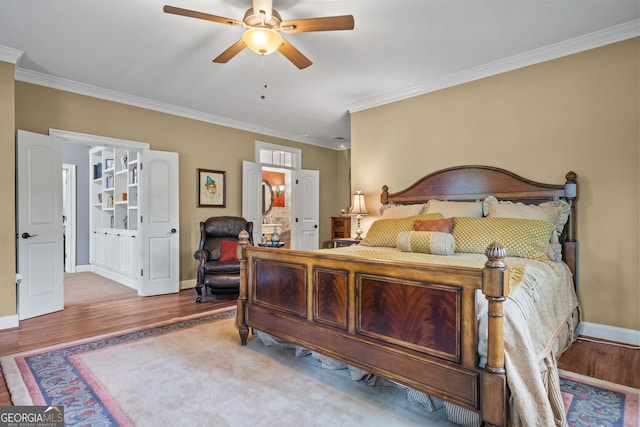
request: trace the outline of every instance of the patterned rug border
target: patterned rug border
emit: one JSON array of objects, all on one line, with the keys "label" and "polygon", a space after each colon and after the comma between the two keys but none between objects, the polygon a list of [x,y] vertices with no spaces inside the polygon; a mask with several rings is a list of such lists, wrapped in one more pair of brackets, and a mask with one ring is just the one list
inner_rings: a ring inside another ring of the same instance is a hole
[{"label": "patterned rug border", "polygon": [[3,375],[11,394],[13,405],[40,405],[45,404],[41,389],[25,359],[60,352],[65,357],[73,356],[76,352],[81,353],[120,344],[124,344],[172,332],[177,330],[189,328],[235,316],[236,309],[235,304],[225,307],[192,315],[180,317],[90,337],[4,356],[0,357]]},{"label": "patterned rug border", "polygon": [[84,343],[140,331],[143,330],[157,328],[176,323],[190,321],[194,319],[203,318],[218,314],[222,312],[232,311],[235,316],[236,304],[225,307],[186,316],[182,316],[162,321],[110,332],[103,334],[56,344],[49,346],[25,351],[18,353],[3,355],[2,358],[11,357],[28,356],[32,354],[38,354],[44,352],[48,352],[60,348],[65,348],[71,345],[76,345]]},{"label": "patterned rug border", "polygon": [[[640,389],[635,388],[564,370],[558,369],[564,396],[565,392],[564,387],[573,382],[578,384],[582,387],[589,387],[593,391],[581,393],[582,398],[577,402],[577,406],[573,408],[573,401],[565,402],[567,414],[573,413],[576,418],[568,420],[570,426],[593,425],[606,425],[614,427],[638,427],[640,422]],[[625,396],[621,404],[610,396],[604,399],[599,390],[605,390],[611,394]],[[621,406],[624,413],[622,417],[616,415],[616,409]],[[574,412],[570,411],[569,405]]]},{"label": "patterned rug border", "polygon": [[558,369],[560,376],[570,379],[575,379],[579,381],[587,384],[604,388],[617,389],[624,392],[638,395],[640,399],[640,389],[627,386],[620,384],[614,383],[596,378],[560,369]]}]

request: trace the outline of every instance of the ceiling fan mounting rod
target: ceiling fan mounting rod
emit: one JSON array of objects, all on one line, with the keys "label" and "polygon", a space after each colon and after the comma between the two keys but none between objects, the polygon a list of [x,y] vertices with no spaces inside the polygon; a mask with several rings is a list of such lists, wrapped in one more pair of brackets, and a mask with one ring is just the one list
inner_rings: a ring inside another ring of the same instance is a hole
[{"label": "ceiling fan mounting rod", "polygon": [[243,21],[246,26],[251,28],[259,26],[262,27],[266,27],[272,29],[279,28],[282,22],[281,16],[279,14],[276,10],[272,10],[270,18],[262,9],[258,14],[255,13],[253,8],[249,8],[245,13]]}]

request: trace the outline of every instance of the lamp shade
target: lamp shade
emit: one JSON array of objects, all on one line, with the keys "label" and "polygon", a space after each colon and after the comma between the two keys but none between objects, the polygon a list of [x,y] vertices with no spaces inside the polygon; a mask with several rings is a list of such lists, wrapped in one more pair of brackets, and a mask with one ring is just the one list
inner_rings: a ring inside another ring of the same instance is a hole
[{"label": "lamp shade", "polygon": [[353,202],[349,214],[354,215],[367,215],[369,214],[366,207],[365,202],[365,196],[360,192],[362,191],[357,191],[353,196]]},{"label": "lamp shade", "polygon": [[268,28],[253,28],[246,30],[243,34],[242,39],[249,49],[256,53],[264,55],[273,53],[283,44],[284,40],[282,36],[277,32]]}]

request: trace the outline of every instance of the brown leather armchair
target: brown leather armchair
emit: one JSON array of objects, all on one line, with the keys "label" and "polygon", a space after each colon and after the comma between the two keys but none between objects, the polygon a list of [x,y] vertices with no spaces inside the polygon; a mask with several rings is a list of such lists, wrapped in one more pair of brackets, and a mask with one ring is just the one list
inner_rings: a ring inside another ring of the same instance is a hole
[{"label": "brown leather armchair", "polygon": [[198,250],[194,254],[194,258],[199,261],[196,287],[197,295],[196,302],[202,302],[202,287],[208,288],[211,294],[217,294],[230,295],[239,293],[240,275],[240,263],[236,256],[236,249],[239,233],[245,229],[249,235],[249,243],[253,245],[253,223],[240,217],[222,216],[209,218],[205,221],[200,223],[200,230],[201,236]]}]

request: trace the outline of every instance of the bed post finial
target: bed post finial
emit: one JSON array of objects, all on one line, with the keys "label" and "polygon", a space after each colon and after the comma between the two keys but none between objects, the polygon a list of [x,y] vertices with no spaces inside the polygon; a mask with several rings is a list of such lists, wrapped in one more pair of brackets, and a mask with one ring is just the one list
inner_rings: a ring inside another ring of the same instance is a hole
[{"label": "bed post finial", "polygon": [[388,203],[388,187],[387,185],[383,185],[382,190],[382,192],[380,196],[380,203],[384,205]]},{"label": "bed post finial", "polygon": [[497,268],[506,268],[506,263],[505,265],[504,259],[506,256],[506,248],[501,244],[497,242],[494,242],[489,245],[485,251],[485,255],[487,256],[488,260],[486,264],[484,264],[488,267]]}]

